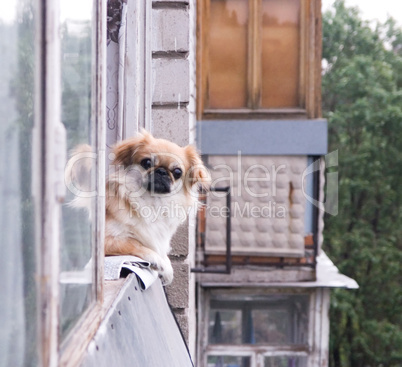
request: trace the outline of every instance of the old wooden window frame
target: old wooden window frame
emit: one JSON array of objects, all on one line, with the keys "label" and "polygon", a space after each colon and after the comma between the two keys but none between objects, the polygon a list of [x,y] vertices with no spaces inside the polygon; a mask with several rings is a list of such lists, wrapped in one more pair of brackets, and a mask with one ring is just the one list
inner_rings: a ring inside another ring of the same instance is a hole
[{"label": "old wooden window frame", "polygon": [[126,34],[132,36],[126,37],[125,68],[122,103],[124,104],[123,129],[123,139],[131,137],[142,128],[148,131],[152,131],[152,49],[151,45],[152,41],[152,2],[146,0],[129,2],[127,14],[126,28]]},{"label": "old wooden window frame", "polygon": [[[247,287],[221,288],[218,285],[213,288],[207,288],[199,287],[200,295],[198,306],[199,313],[198,322],[199,338],[197,356],[198,366],[207,366],[207,355],[234,356],[249,356],[251,359],[251,367],[263,367],[264,357],[275,356],[294,356],[307,357],[307,366],[315,366],[322,365],[322,361],[326,359],[326,351],[328,347],[324,339],[328,337],[329,329],[329,320],[326,320],[326,311],[329,307],[329,290],[320,288],[260,288]],[[290,346],[284,345],[264,345],[260,344],[256,345],[245,344],[235,345],[214,345],[208,344],[208,324],[211,300],[211,294],[240,295],[248,297],[259,296],[257,297],[282,294],[291,295],[309,295],[308,316],[308,328],[307,343],[303,348],[299,345]]]},{"label": "old wooden window frame", "polygon": [[59,290],[60,264],[59,258],[60,246],[60,208],[63,198],[58,188],[64,186],[64,155],[62,151],[67,148],[60,143],[60,124],[61,112],[59,6],[59,1],[35,1],[37,16],[36,26],[38,51],[36,58],[39,67],[35,70],[36,96],[35,108],[37,112],[34,130],[34,169],[38,176],[34,189],[37,200],[37,221],[40,234],[37,251],[38,263],[38,352],[39,364],[43,366],[76,366],[99,325],[103,314],[102,308],[103,300],[103,266],[104,248],[103,244],[104,220],[104,192],[105,182],[103,153],[105,145],[104,123],[105,67],[105,38],[106,0],[93,0],[93,42],[92,46],[95,63],[91,64],[95,75],[92,85],[92,118],[96,130],[94,145],[97,153],[96,166],[97,177],[96,188],[97,199],[93,231],[96,245],[92,255],[95,265],[93,289],[96,298],[81,316],[79,320],[64,341],[60,344],[59,331],[60,314],[59,316],[60,294]]},{"label": "old wooden window frame", "polygon": [[[255,21],[250,21],[248,27],[249,51],[247,57],[247,90],[251,93],[250,108],[236,109],[208,109],[208,87],[209,72],[208,67],[208,23],[210,8],[210,0],[199,0],[197,4],[197,93],[197,120],[208,119],[252,119],[259,118],[272,119],[295,118],[315,118],[321,116],[321,0],[301,0],[301,29],[300,52],[300,77],[299,84],[300,108],[284,108],[262,109],[256,108],[261,94],[261,67],[258,56],[261,52],[261,36],[258,31],[258,27]],[[250,0],[249,7],[250,19],[256,19],[261,9],[261,0]]]},{"label": "old wooden window frame", "polygon": [[[121,119],[122,139],[132,137],[141,127],[151,131],[152,70],[151,59],[151,38],[152,25],[151,21],[152,1],[141,0],[129,4],[133,7],[127,8],[126,33],[124,56],[124,73],[121,78],[124,82],[121,86],[119,103],[123,104],[123,114]],[[124,285],[129,278],[116,281],[104,281],[103,267],[104,251],[103,239],[104,235],[105,206],[103,193],[98,201],[98,206],[96,210],[98,218],[97,239],[98,244],[97,253],[98,264],[96,281],[98,298],[96,304],[83,315],[80,321],[63,343],[59,352],[59,366],[72,367],[78,365],[84,354],[89,343],[96,333],[101,322]],[[98,37],[95,47],[98,56],[96,88],[97,95],[95,101],[98,118],[102,123],[98,124],[98,134],[101,138],[98,142],[99,151],[105,154],[106,144],[105,122],[106,118],[106,82],[107,78],[106,21],[107,0],[93,0],[99,7],[94,20]],[[105,179],[104,170],[110,162],[110,158],[101,154],[98,160],[97,170],[99,178],[99,193],[105,186]]]},{"label": "old wooden window frame", "polygon": [[97,195],[95,207],[95,213],[92,225],[92,231],[95,242],[95,247],[92,254],[95,265],[95,273],[93,287],[95,299],[81,316],[79,320],[59,346],[59,366],[76,366],[83,355],[89,342],[95,334],[103,317],[104,285],[103,265],[104,251],[105,191],[105,122],[106,60],[106,0],[93,0],[93,15],[92,24],[93,28],[92,51],[93,56],[92,67],[95,77],[92,82],[92,121],[95,131],[95,140],[93,144],[97,155],[95,170],[96,174],[96,191]]},{"label": "old wooden window frame", "polygon": [[[103,318],[117,296],[125,281],[121,280],[108,284],[104,282],[103,261],[104,257],[105,183],[105,153],[106,143],[105,124],[106,100],[106,0],[92,0],[93,7],[92,30],[93,73],[91,114],[95,130],[93,146],[97,156],[95,168],[97,178],[95,190],[97,198],[92,231],[97,243],[91,257],[96,264],[93,279],[93,288],[95,299],[81,316],[79,320],[62,342],[59,334],[60,320],[60,278],[61,272],[60,259],[61,207],[63,203],[65,186],[64,171],[66,160],[66,143],[61,122],[61,67],[60,0],[32,0],[32,9],[34,13],[34,44],[35,48],[34,89],[34,122],[32,132],[32,195],[35,202],[34,216],[35,222],[36,288],[37,292],[36,307],[37,337],[35,341],[37,364],[44,367],[65,366],[77,366],[83,357]],[[139,127],[132,122],[140,119],[141,125],[149,129],[151,121],[151,42],[150,35],[152,2],[144,1],[134,2],[129,21],[129,34],[133,34],[127,47],[127,60],[132,61],[126,80],[127,98],[131,103],[125,111],[124,130],[134,134]]]}]

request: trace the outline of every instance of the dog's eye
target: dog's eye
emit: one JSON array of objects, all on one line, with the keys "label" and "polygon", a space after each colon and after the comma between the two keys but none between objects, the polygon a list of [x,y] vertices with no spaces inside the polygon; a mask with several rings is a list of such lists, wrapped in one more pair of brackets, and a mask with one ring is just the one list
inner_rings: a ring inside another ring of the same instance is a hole
[{"label": "dog's eye", "polygon": [[182,170],[180,168],[177,168],[173,169],[172,173],[175,179],[179,179],[182,175]]},{"label": "dog's eye", "polygon": [[143,159],[140,163],[140,164],[143,168],[147,170],[147,169],[151,168],[152,164],[152,163],[151,159],[147,158]]}]

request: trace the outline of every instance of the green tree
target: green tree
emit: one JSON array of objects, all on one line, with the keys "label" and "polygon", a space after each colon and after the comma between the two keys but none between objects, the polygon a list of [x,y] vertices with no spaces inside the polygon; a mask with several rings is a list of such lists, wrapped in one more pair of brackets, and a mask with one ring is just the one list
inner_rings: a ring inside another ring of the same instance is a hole
[{"label": "green tree", "polygon": [[323,19],[323,56],[324,62],[323,87],[323,109],[329,122],[330,150],[339,149],[339,215],[326,218],[325,241],[325,250],[343,273],[357,280],[360,286],[358,291],[336,290],[331,298],[331,309],[330,366],[354,367],[402,366],[402,167],[402,31],[393,19],[374,27],[361,19],[358,9],[346,7],[343,0],[336,0],[333,10],[325,13]]}]

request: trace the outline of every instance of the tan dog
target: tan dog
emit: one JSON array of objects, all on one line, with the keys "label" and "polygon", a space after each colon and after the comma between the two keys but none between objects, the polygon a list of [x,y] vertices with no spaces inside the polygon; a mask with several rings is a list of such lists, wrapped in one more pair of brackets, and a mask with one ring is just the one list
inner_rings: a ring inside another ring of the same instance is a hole
[{"label": "tan dog", "polygon": [[[209,181],[209,175],[194,147],[190,146],[182,147],[163,139],[157,139],[145,131],[135,137],[124,141],[115,146],[113,150],[114,159],[109,169],[109,176],[106,181],[106,206],[105,255],[134,255],[150,262],[152,267],[158,271],[164,284],[170,284],[173,278],[173,270],[168,254],[171,248],[170,242],[179,225],[185,221],[188,214],[197,202],[199,185],[207,185]],[[66,176],[66,185],[71,186],[78,175],[88,166],[87,159],[80,162],[73,156],[75,163],[67,165]],[[89,146],[79,146],[73,154],[88,153]],[[80,207],[86,206],[85,201],[77,197],[73,202],[73,206]]]}]

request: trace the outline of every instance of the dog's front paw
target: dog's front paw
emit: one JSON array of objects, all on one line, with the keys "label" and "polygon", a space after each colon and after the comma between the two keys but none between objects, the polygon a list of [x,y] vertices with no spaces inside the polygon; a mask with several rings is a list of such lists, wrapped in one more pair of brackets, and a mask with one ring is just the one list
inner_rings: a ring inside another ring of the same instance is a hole
[{"label": "dog's front paw", "polygon": [[155,255],[157,256],[153,256],[152,259],[148,257],[149,262],[150,261],[152,269],[157,271],[158,272],[164,286],[171,284],[173,279],[173,270],[170,259],[167,256],[163,258],[156,254]]},{"label": "dog's front paw", "polygon": [[163,262],[162,269],[159,270],[159,272],[162,282],[163,286],[166,286],[172,283],[173,279],[173,269],[169,258],[165,258]]}]

